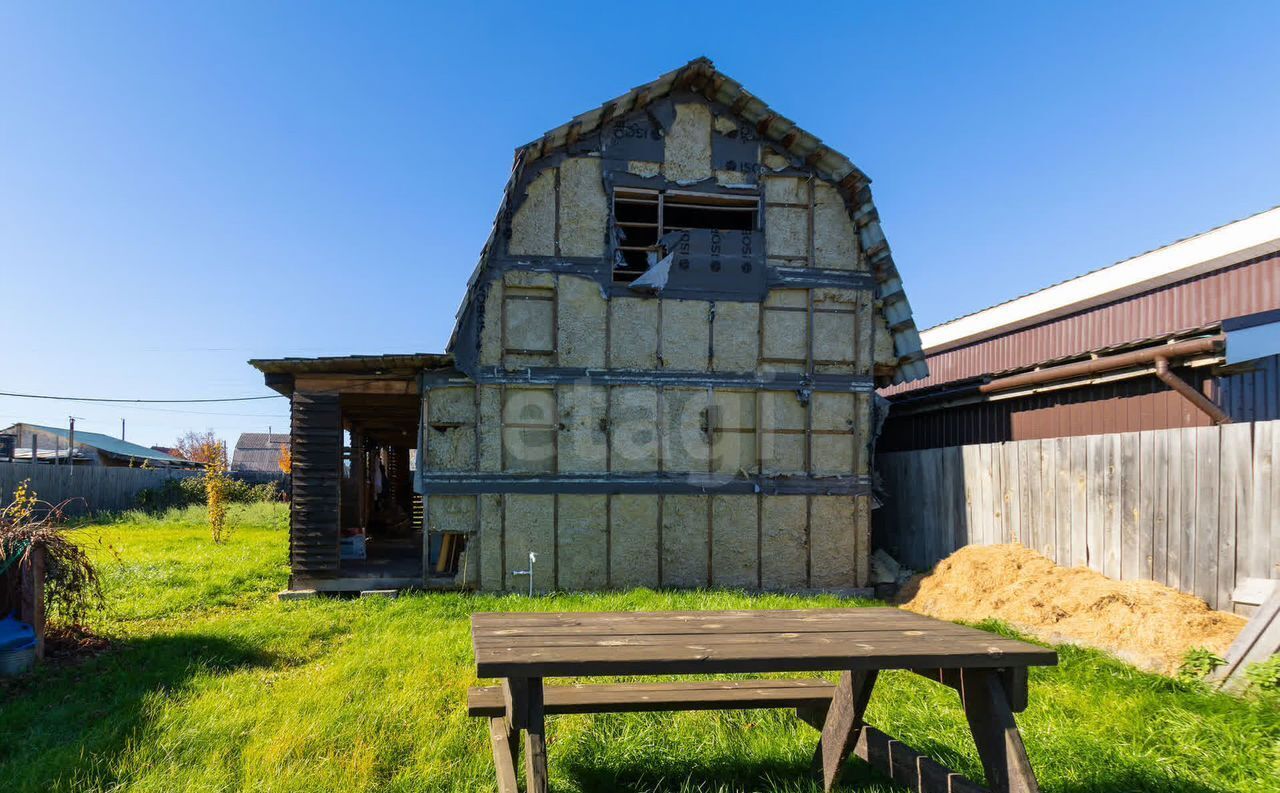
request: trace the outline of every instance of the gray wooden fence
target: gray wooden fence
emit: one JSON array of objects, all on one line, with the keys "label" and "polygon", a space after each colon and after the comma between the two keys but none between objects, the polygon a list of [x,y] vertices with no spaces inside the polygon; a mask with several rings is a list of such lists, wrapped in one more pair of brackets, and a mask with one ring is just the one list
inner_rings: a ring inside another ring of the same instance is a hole
[{"label": "gray wooden fence", "polygon": [[[1064,565],[1085,565],[1117,580],[1152,579],[1201,597],[1214,607],[1232,611],[1231,592],[1243,578],[1280,578],[1280,477],[1273,476],[1273,465],[1280,468],[1280,420],[1206,427],[1023,441],[882,454],[876,460],[888,501],[874,513],[875,542],[908,566],[924,570],[963,545],[1020,542]],[[1254,607],[1235,604],[1234,611],[1248,614]]]},{"label": "gray wooden fence", "polygon": [[[95,466],[76,466],[73,473],[70,466],[19,462],[0,462],[0,503],[8,503],[16,487],[24,480],[30,480],[31,487],[41,500],[56,504],[65,500],[74,500],[67,509],[72,515],[90,512],[127,510],[136,506],[136,496],[141,490],[160,486],[169,479],[199,476],[201,472],[179,469],[155,469]],[[282,475],[269,473],[231,472],[230,476],[254,483],[281,480]]]}]

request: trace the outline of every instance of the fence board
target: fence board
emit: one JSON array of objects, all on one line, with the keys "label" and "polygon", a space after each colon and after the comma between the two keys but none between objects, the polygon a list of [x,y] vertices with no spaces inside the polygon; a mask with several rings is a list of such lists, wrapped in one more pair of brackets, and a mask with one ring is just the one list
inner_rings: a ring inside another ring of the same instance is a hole
[{"label": "fence board", "polygon": [[1150,491],[1151,507],[1151,579],[1164,584],[1167,571],[1168,537],[1167,529],[1168,521],[1168,437],[1162,433],[1150,432],[1152,450],[1150,464],[1151,487]]},{"label": "fence board", "polygon": [[[1280,577],[1280,475],[1273,475],[1270,482],[1271,495],[1270,500],[1270,516],[1264,520],[1264,525],[1269,526],[1269,541],[1270,551],[1268,557],[1267,577]],[[1280,425],[1274,422],[1269,422],[1271,427],[1272,443],[1271,468],[1273,474],[1280,474]]]},{"label": "fence board", "polygon": [[1238,538],[1241,533],[1247,534],[1252,488],[1252,426],[1246,423],[1221,426],[1221,459],[1219,497],[1219,529],[1217,597],[1220,608],[1227,610],[1231,608],[1230,596],[1236,579],[1236,559]]},{"label": "fence board", "polygon": [[995,475],[994,468],[995,464],[993,452],[993,445],[978,445],[978,496],[975,515],[978,521],[978,544],[991,544],[992,526],[995,519],[996,508],[992,498],[992,492]]},{"label": "fence board", "polygon": [[1065,565],[1085,565],[1121,580],[1153,579],[1199,596],[1215,608],[1249,613],[1253,608],[1232,604],[1231,593],[1243,578],[1280,578],[1280,482],[1275,475],[1280,459],[1280,421],[977,445],[881,455],[881,472],[890,497],[904,488],[910,495],[893,501],[893,508],[876,511],[876,535],[885,548],[916,568],[926,568],[965,544],[993,544],[1016,539]]},{"label": "fence board", "polygon": [[1056,536],[1056,563],[1063,565],[1074,564],[1072,557],[1072,528],[1074,520],[1072,509],[1072,496],[1074,489],[1071,465],[1071,444],[1069,438],[1056,438],[1051,441],[1054,448],[1055,479],[1055,511],[1054,520]]},{"label": "fence board", "polygon": [[1071,437],[1070,442],[1070,459],[1072,486],[1071,491],[1071,566],[1088,566],[1088,548],[1087,541],[1089,529],[1087,503],[1088,486],[1087,437]]},{"label": "fence board", "polygon": [[1118,510],[1119,540],[1118,578],[1132,580],[1139,577],[1138,503],[1141,481],[1139,434],[1132,432],[1119,435],[1120,451],[1120,461],[1115,478],[1120,497]]},{"label": "fence board", "polygon": [[1205,427],[1196,429],[1197,440],[1196,479],[1197,502],[1196,511],[1196,562],[1194,576],[1193,593],[1205,600],[1212,607],[1217,608],[1217,581],[1219,530],[1219,506],[1217,496],[1219,486],[1220,434],[1217,427]]},{"label": "fence board", "polygon": [[1197,559],[1197,545],[1196,538],[1198,510],[1197,506],[1198,490],[1196,476],[1197,476],[1198,440],[1200,436],[1197,428],[1183,428],[1179,430],[1182,442],[1182,486],[1181,491],[1182,512],[1181,535],[1182,559],[1177,587],[1186,593],[1194,591],[1195,570]]},{"label": "fence board", "polygon": [[1269,569],[1270,551],[1269,529],[1273,511],[1272,492],[1273,449],[1274,423],[1258,423],[1255,428],[1251,477],[1252,502],[1247,527],[1242,532],[1242,540],[1238,545],[1236,551],[1238,577],[1268,578],[1273,574]]},{"label": "fence board", "polygon": [[1004,543],[1022,541],[1020,500],[1018,494],[1019,473],[1020,469],[1018,451],[1020,444],[1013,443],[1000,444],[1004,462],[1004,477],[1002,491],[1004,521],[1001,534],[997,542]]},{"label": "fence board", "polygon": [[1137,578],[1153,580],[1153,559],[1155,540],[1155,505],[1158,473],[1154,461],[1154,433],[1150,431],[1139,432],[1139,465],[1140,483],[1135,517],[1138,535],[1138,563]]}]

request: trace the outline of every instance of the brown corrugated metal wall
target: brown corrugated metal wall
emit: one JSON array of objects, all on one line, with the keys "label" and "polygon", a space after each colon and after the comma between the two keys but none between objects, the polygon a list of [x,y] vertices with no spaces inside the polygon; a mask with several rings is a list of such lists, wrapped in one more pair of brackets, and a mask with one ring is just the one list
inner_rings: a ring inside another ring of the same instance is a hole
[{"label": "brown corrugated metal wall", "polygon": [[[894,415],[892,407],[877,447],[886,452],[973,444],[1210,425],[1209,418],[1153,376],[1143,376],[1084,388],[1066,389],[1016,398],[956,405],[927,412]],[[1235,422],[1280,419],[1280,356],[1270,356],[1215,376],[1207,367],[1175,369],[1175,373],[1200,390],[1228,413]]]},{"label": "brown corrugated metal wall", "polygon": [[927,356],[930,377],[882,390],[886,397],[975,376],[1035,365],[1058,358],[1219,322],[1223,319],[1280,308],[1280,254],[1273,254],[1007,334]]},{"label": "brown corrugated metal wall", "polygon": [[[1093,386],[956,406],[925,413],[895,415],[892,407],[877,448],[885,452],[972,444],[1208,425],[1208,417],[1152,375]],[[1204,391],[1209,391],[1204,373],[1179,369],[1178,374]]]}]

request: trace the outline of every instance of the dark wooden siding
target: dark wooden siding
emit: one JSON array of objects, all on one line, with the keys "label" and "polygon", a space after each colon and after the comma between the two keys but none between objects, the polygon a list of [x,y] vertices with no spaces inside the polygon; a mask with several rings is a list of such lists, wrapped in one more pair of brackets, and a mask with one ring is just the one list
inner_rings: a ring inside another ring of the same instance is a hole
[{"label": "dark wooden siding", "polygon": [[291,569],[294,575],[334,575],[339,569],[339,520],[342,437],[338,394],[312,394],[295,392],[292,399],[292,486],[290,540]]}]

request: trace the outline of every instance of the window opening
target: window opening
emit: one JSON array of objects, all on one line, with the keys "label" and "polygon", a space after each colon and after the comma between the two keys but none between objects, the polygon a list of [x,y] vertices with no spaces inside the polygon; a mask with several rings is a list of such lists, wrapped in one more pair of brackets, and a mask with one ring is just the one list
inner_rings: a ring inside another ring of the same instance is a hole
[{"label": "window opening", "polygon": [[709,194],[670,190],[664,191],[629,188],[617,188],[614,193],[614,219],[620,238],[618,247],[621,257],[614,267],[613,280],[619,283],[630,283],[650,267],[650,254],[656,254],[659,239],[668,232],[698,229],[726,231],[756,231],[759,227],[759,195]]}]

